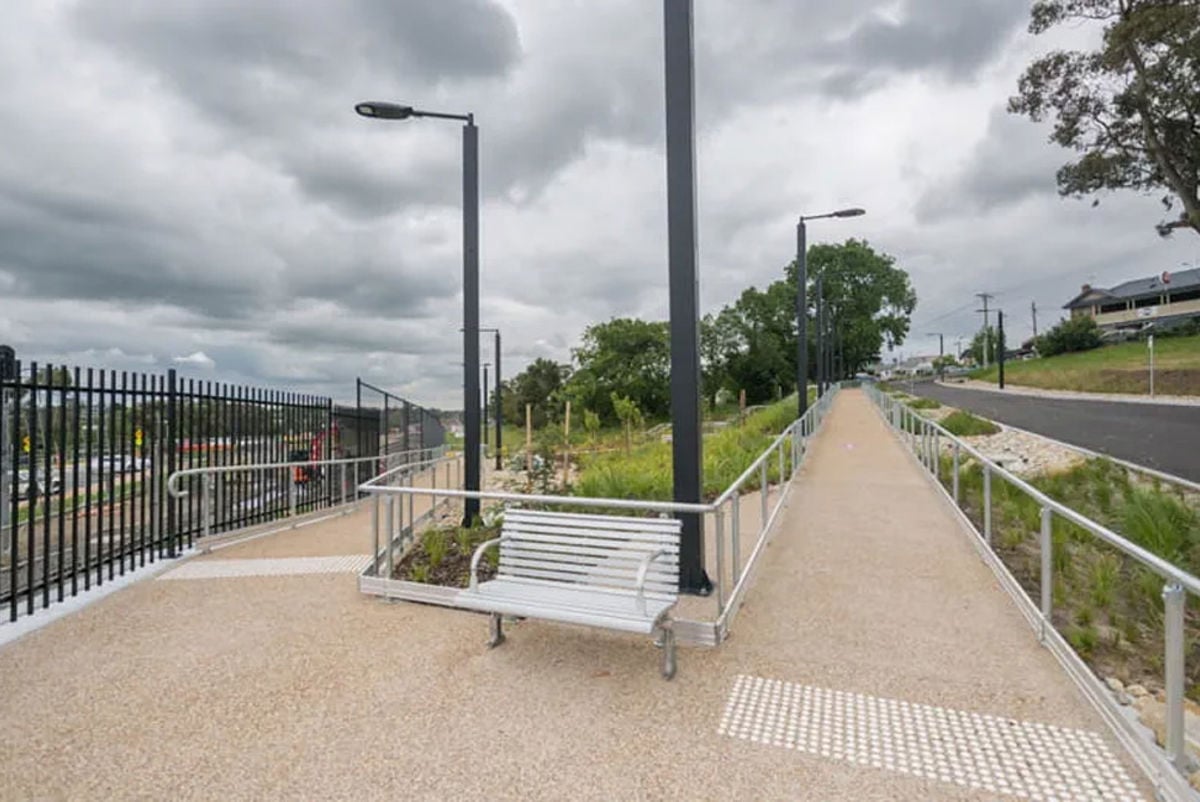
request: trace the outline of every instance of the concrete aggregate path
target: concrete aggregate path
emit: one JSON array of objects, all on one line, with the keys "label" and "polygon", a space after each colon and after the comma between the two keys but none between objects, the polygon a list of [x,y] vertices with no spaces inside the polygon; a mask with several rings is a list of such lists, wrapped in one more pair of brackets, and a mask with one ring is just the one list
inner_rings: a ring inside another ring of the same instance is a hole
[{"label": "concrete aggregate path", "polygon": [[[508,643],[486,651],[486,618],[472,613],[364,598],[348,573],[140,582],[0,650],[0,794],[5,799],[645,799],[912,800],[1036,798],[1151,798],[1102,724],[1034,636],[914,464],[858,391],[839,397],[792,492],[730,640],[718,649],[682,649],[678,678],[667,683],[658,676],[658,652],[646,638],[526,621],[508,627]],[[369,517],[365,512],[278,534],[198,560],[302,557],[370,553]]]}]

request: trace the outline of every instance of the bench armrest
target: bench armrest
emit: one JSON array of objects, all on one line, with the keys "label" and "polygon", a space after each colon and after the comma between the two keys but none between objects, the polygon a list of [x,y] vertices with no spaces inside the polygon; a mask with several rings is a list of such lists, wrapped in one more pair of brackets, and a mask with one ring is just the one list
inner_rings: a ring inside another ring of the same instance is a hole
[{"label": "bench armrest", "polygon": [[504,535],[504,536],[486,541],[478,546],[472,557],[470,567],[470,580],[469,589],[475,592],[478,588],[478,580],[477,573],[479,563],[486,549],[490,547],[512,539],[512,535]]},{"label": "bench armrest", "polygon": [[665,549],[661,549],[644,557],[639,566],[636,579],[636,599],[639,609],[642,614],[646,614],[646,604],[644,594],[644,587],[649,569],[654,560],[667,556],[672,553]]}]

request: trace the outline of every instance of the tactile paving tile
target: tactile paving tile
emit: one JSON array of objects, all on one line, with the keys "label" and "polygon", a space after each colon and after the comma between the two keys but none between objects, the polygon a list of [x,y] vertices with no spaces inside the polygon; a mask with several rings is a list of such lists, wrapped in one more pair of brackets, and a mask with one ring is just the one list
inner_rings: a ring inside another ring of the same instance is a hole
[{"label": "tactile paving tile", "polygon": [[158,577],[158,580],[210,579],[301,575],[361,572],[371,561],[370,555],[344,555],[340,556],[214,560],[197,560],[189,562]]},{"label": "tactile paving tile", "polygon": [[1005,795],[1036,800],[1142,800],[1136,786],[1098,733],[804,685],[738,674],[719,726],[719,734],[763,744]]}]

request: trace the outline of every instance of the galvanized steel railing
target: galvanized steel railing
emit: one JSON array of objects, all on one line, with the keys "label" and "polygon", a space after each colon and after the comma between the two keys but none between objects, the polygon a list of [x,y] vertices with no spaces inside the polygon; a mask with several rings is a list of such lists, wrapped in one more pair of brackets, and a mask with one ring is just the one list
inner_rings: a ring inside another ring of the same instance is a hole
[{"label": "galvanized steel railing", "polygon": [[[184,482],[198,482],[200,486],[201,539],[212,535],[214,493],[217,477],[237,474],[243,474],[261,477],[273,473],[282,473],[288,499],[288,517],[296,517],[299,508],[304,502],[302,489],[312,478],[299,482],[294,480],[296,470],[310,472],[319,469],[338,469],[338,492],[329,494],[330,499],[339,499],[338,503],[342,505],[358,500],[357,487],[363,475],[375,476],[382,464],[385,468],[381,476],[443,459],[446,452],[445,445],[436,448],[418,449],[390,454],[363,457],[264,463],[196,468],[176,471],[167,479],[166,491],[177,500],[190,496],[192,491],[184,486]],[[328,485],[334,480],[332,471],[324,477],[315,481],[319,484]]]},{"label": "galvanized steel railing", "polygon": [[[766,538],[780,511],[792,478],[803,462],[808,451],[808,439],[819,430],[838,387],[834,386],[814,403],[802,417],[792,422],[726,490],[711,503],[694,503],[530,494],[415,487],[410,481],[397,484],[385,474],[363,483],[358,490],[375,497],[373,520],[376,548],[372,574],[377,577],[384,568],[390,578],[396,558],[414,539],[417,526],[425,516],[414,519],[412,499],[416,496],[431,496],[436,500],[473,498],[513,505],[532,504],[650,512],[713,514],[715,521],[712,533],[717,575],[712,578],[718,611],[716,623],[719,637],[723,637],[743,599],[751,574],[765,546]],[[759,484],[760,508],[755,544],[744,564],[741,558],[742,521],[741,510],[742,489],[757,476]],[[777,493],[772,507],[770,499],[769,467],[776,462],[778,466]],[[393,497],[408,498],[408,517],[404,516],[404,505],[393,502]]]},{"label": "galvanized steel railing", "polygon": [[1052,527],[1055,514],[1067,520],[1136,561],[1165,580],[1163,589],[1165,650],[1164,677],[1167,716],[1166,751],[1171,764],[1182,772],[1188,769],[1188,758],[1185,751],[1184,702],[1185,665],[1184,628],[1186,593],[1200,596],[1200,579],[1115,532],[1057,501],[994,462],[937,423],[920,415],[906,404],[870,386],[867,393],[890,425],[914,453],[921,465],[940,483],[942,470],[940,458],[943,438],[951,451],[950,495],[956,505],[960,503],[960,469],[964,453],[980,463],[983,475],[983,540],[992,554],[992,477],[998,477],[1032,498],[1041,508],[1039,541],[1040,575],[1039,634],[1044,643],[1053,626],[1053,568]]}]

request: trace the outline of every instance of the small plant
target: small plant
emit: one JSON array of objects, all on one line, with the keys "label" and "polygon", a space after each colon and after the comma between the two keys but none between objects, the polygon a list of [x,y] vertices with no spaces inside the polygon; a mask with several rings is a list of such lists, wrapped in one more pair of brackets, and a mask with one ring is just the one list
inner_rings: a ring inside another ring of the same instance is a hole
[{"label": "small plant", "polygon": [[439,530],[433,530],[426,533],[423,538],[423,546],[431,568],[436,568],[442,563],[449,549],[449,541],[446,532]]},{"label": "small plant", "polygon": [[1066,638],[1073,648],[1083,657],[1089,657],[1095,649],[1099,641],[1099,634],[1092,625],[1073,627],[1067,631]]},{"label": "small plant", "polygon": [[1120,562],[1118,558],[1110,554],[1100,554],[1090,566],[1089,575],[1090,594],[1093,604],[1102,609],[1109,609],[1113,602],[1114,591],[1119,578]]},{"label": "small plant", "polygon": [[936,400],[928,398],[917,398],[908,402],[908,406],[913,409],[937,409],[941,407],[941,404]]},{"label": "small plant", "polygon": [[428,582],[428,576],[429,570],[427,566],[422,564],[412,565],[410,572],[410,577],[411,581],[424,584]]},{"label": "small plant", "polygon": [[1160,492],[1134,489],[1126,501],[1123,517],[1123,534],[1163,558],[1175,563],[1182,562],[1188,555],[1191,548],[1192,533],[1196,531],[1198,525],[1197,514],[1174,499]]},{"label": "small plant", "polygon": [[957,436],[977,436],[997,434],[1000,428],[990,421],[977,417],[966,411],[960,410],[949,415],[941,421],[941,425],[948,431]]},{"label": "small plant", "polygon": [[474,538],[470,529],[460,528],[455,535],[455,541],[458,547],[459,553],[464,555],[473,553]]}]

